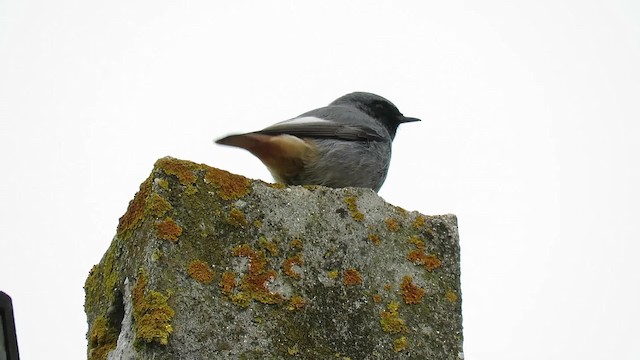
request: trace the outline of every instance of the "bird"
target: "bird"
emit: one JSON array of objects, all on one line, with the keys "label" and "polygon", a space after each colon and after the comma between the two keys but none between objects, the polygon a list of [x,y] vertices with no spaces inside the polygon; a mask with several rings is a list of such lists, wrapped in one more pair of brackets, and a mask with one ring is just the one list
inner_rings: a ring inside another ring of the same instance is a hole
[{"label": "bird", "polygon": [[258,131],[231,135],[218,139],[216,143],[245,149],[262,161],[277,182],[287,185],[319,185],[335,188],[355,187],[368,188],[378,192],[385,181],[390,164],[392,144],[399,124],[420,121],[420,119],[404,116],[393,103],[379,95],[366,92],[353,92],[337,98],[327,106],[311,110],[291,119],[282,121]]}]

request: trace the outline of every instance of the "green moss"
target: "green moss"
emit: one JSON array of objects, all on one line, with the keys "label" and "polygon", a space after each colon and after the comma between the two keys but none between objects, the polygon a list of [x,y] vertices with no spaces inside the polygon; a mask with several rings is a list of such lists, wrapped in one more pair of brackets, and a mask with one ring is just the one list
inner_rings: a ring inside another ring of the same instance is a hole
[{"label": "green moss", "polygon": [[89,344],[88,359],[91,360],[103,360],[107,358],[108,353],[116,347],[118,334],[115,329],[110,327],[107,320],[103,315],[94,320],[90,331],[88,340]]},{"label": "green moss", "polygon": [[353,196],[349,196],[345,198],[344,199],[344,203],[345,202],[349,211],[349,212],[353,219],[359,222],[363,221],[364,217],[364,213],[360,212],[357,206],[357,197]]},{"label": "green moss", "polygon": [[171,321],[176,312],[168,305],[169,296],[156,291],[146,291],[148,280],[145,272],[141,269],[138,273],[138,277],[133,290],[133,315],[135,323],[136,339],[136,343],[145,343],[149,344],[154,343],[162,345],[168,345],[169,336],[173,331]]}]

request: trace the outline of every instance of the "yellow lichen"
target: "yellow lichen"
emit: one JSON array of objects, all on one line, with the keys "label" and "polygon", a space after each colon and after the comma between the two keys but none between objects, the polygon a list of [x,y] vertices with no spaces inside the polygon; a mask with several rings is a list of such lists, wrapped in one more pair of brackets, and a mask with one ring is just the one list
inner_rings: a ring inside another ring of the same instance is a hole
[{"label": "yellow lichen", "polygon": [[355,268],[346,269],[343,275],[343,284],[346,286],[358,285],[362,283],[362,279],[360,274]]},{"label": "yellow lichen", "polygon": [[157,193],[152,193],[149,197],[147,201],[146,208],[148,213],[154,217],[159,218],[165,215],[167,211],[171,210],[172,208],[171,204],[165,199]]},{"label": "yellow lichen", "polygon": [[162,239],[171,241],[176,242],[178,238],[182,233],[182,229],[171,217],[167,217],[164,221],[160,222],[155,225],[158,236]]},{"label": "yellow lichen", "polygon": [[286,185],[281,183],[268,183],[267,186],[268,186],[275,189],[282,189],[286,188]]},{"label": "yellow lichen", "polygon": [[451,290],[447,290],[445,296],[447,300],[453,303],[457,302],[458,298],[458,296],[455,292]]},{"label": "yellow lichen", "polygon": [[409,238],[408,242],[416,246],[417,249],[425,249],[426,245],[424,241],[420,236],[414,235]]},{"label": "yellow lichen", "polygon": [[250,180],[242,176],[233,174],[223,170],[207,167],[204,178],[205,182],[211,183],[216,187],[218,196],[225,200],[233,200],[241,198],[247,195],[250,191]]},{"label": "yellow lichen", "polygon": [[227,218],[228,223],[236,227],[244,227],[248,224],[247,223],[244,213],[238,209],[234,207],[230,211],[228,219]]},{"label": "yellow lichen", "polygon": [[287,349],[287,353],[292,356],[294,356],[298,354],[299,352],[298,346],[296,345],[292,346],[294,347],[288,347]]},{"label": "yellow lichen", "polygon": [[145,291],[147,286],[147,277],[144,271],[140,270],[134,287],[132,296],[133,302],[133,315],[135,323],[136,337],[136,342],[155,343],[162,345],[167,345],[169,336],[173,331],[171,321],[175,313],[173,309],[168,306],[168,296],[156,291]]},{"label": "yellow lichen", "polygon": [[404,336],[394,340],[394,351],[396,352],[400,352],[406,350],[408,342],[406,337]]},{"label": "yellow lichen", "polygon": [[339,273],[339,271],[337,270],[331,270],[333,271],[328,271],[327,276],[331,279],[336,279],[338,277]]},{"label": "yellow lichen", "polygon": [[283,264],[283,270],[286,275],[295,279],[299,279],[301,278],[301,274],[297,272],[293,269],[294,265],[301,266],[302,266],[304,262],[302,258],[302,255],[303,254],[299,253],[294,256],[286,259]]},{"label": "yellow lichen", "polygon": [[380,237],[378,234],[372,233],[368,235],[368,239],[375,245],[379,245],[381,241]]},{"label": "yellow lichen", "polygon": [[273,241],[269,241],[266,237],[262,236],[261,236],[259,240],[259,244],[260,248],[267,250],[270,254],[272,256],[277,256],[279,252],[277,244]]},{"label": "yellow lichen", "polygon": [[406,304],[417,304],[421,302],[423,297],[425,294],[425,290],[419,287],[414,284],[412,278],[409,276],[404,276],[402,283],[400,287],[401,288],[403,297]]},{"label": "yellow lichen", "polygon": [[413,228],[418,229],[422,228],[425,224],[426,222],[426,218],[422,215],[417,215],[413,222],[412,223]]},{"label": "yellow lichen", "polygon": [[158,178],[157,177],[156,182],[160,187],[161,189],[165,190],[169,190],[169,184],[167,180],[166,179],[162,179]]},{"label": "yellow lichen", "polygon": [[399,318],[399,314],[398,311],[399,307],[399,303],[393,301],[388,304],[387,309],[381,312],[381,317],[380,322],[382,329],[386,332],[394,334],[401,333],[405,333],[409,331],[403,319]]},{"label": "yellow lichen", "polygon": [[296,238],[292,240],[291,241],[289,245],[290,249],[295,250],[301,250],[303,246],[303,243],[301,239],[297,238]]},{"label": "yellow lichen", "polygon": [[359,222],[363,221],[364,217],[364,213],[360,212],[357,206],[357,197],[353,196],[349,196],[345,198],[344,197],[344,201],[347,205],[347,207],[353,219]]},{"label": "yellow lichen", "polygon": [[259,220],[255,220],[253,223],[256,228],[260,229],[262,226],[262,222]]},{"label": "yellow lichen", "polygon": [[204,284],[208,284],[212,282],[214,278],[214,273],[211,269],[209,265],[205,262],[201,260],[192,260],[188,266],[187,271],[190,277]]},{"label": "yellow lichen", "polygon": [[290,298],[289,303],[288,310],[292,311],[294,310],[298,310],[302,309],[305,305],[306,303],[305,299],[301,296],[294,296]]},{"label": "yellow lichen", "polygon": [[400,226],[397,220],[393,218],[387,218],[385,221],[385,223],[387,227],[388,230],[391,231],[395,232],[399,230]]},{"label": "yellow lichen", "polygon": [[404,218],[408,215],[408,211],[405,209],[398,206],[395,206],[395,209],[398,214]]},{"label": "yellow lichen", "polygon": [[104,360],[111,350],[115,349],[118,335],[115,329],[108,326],[108,321],[103,315],[94,320],[88,337],[89,344],[88,359],[91,360]]}]

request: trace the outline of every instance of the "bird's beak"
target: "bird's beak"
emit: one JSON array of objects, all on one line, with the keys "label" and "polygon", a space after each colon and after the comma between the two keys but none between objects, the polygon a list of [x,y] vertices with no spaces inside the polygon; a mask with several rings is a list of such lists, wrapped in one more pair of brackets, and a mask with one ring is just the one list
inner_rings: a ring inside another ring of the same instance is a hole
[{"label": "bird's beak", "polygon": [[399,122],[402,123],[414,122],[421,121],[421,120],[417,118],[409,117],[402,116],[401,118],[400,116]]}]

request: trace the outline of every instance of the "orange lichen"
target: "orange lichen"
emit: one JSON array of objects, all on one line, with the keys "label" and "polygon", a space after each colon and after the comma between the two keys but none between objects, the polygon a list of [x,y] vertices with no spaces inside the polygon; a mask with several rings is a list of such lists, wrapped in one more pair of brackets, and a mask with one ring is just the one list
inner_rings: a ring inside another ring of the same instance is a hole
[{"label": "orange lichen", "polygon": [[275,279],[278,273],[271,269],[267,269],[267,262],[263,251],[256,251],[246,244],[244,244],[233,248],[232,253],[235,256],[248,258],[249,262],[249,267],[248,272],[244,275],[240,285],[241,290],[247,293],[254,300],[267,304],[273,304],[281,302],[283,297],[278,293],[271,293],[267,287],[267,283]]},{"label": "orange lichen", "polygon": [[228,271],[226,272],[225,272],[221,275],[221,279],[219,283],[219,285],[222,289],[223,293],[224,293],[228,295],[233,291],[236,286],[236,280],[235,276],[233,272]]},{"label": "orange lichen", "polygon": [[343,284],[346,286],[358,285],[362,283],[362,279],[360,274],[355,268],[346,269],[343,275]]},{"label": "orange lichen", "polygon": [[344,197],[344,201],[347,205],[349,212],[354,220],[361,222],[364,218],[364,213],[360,212],[357,206],[357,198],[354,196],[349,196],[345,198]]},{"label": "orange lichen", "polygon": [[244,213],[243,213],[238,209],[234,207],[230,211],[228,219],[227,218],[228,223],[234,226],[239,227],[244,227],[248,224],[247,223]]},{"label": "orange lichen", "polygon": [[295,250],[301,250],[303,246],[303,243],[301,239],[297,238],[296,238],[292,240],[291,241],[289,245],[290,249]]},{"label": "orange lichen", "polygon": [[381,317],[380,322],[382,329],[386,332],[394,334],[401,333],[405,333],[409,331],[403,319],[399,318],[399,314],[398,311],[399,307],[399,303],[393,301],[388,304],[387,309],[381,312]]},{"label": "orange lichen", "polygon": [[129,236],[132,230],[135,230],[144,216],[147,198],[148,198],[151,191],[151,178],[149,177],[141,184],[139,190],[129,204],[127,210],[124,215],[120,217],[117,229],[117,235],[125,238]]},{"label": "orange lichen", "polygon": [[283,270],[285,274],[295,279],[299,279],[301,278],[301,274],[297,272],[293,269],[294,265],[301,266],[302,266],[304,262],[302,258],[302,255],[303,254],[299,253],[294,256],[286,259],[283,264]]},{"label": "orange lichen", "polygon": [[368,239],[375,245],[379,245],[381,241],[380,237],[378,234],[372,233],[368,235]]},{"label": "orange lichen", "polygon": [[162,345],[167,345],[169,336],[173,331],[171,321],[176,312],[167,305],[168,296],[156,291],[149,291],[145,294],[148,280],[143,270],[138,271],[138,277],[132,292],[133,311],[136,333],[136,342],[155,343]]},{"label": "orange lichen", "polygon": [[388,283],[386,284],[385,284],[383,288],[387,291],[391,291],[393,287],[392,284]]},{"label": "orange lichen", "polygon": [[207,167],[204,177],[205,182],[211,183],[216,187],[218,196],[225,200],[233,200],[241,198],[247,195],[250,191],[250,180],[242,176],[233,174],[223,170]]},{"label": "orange lichen", "polygon": [[457,301],[458,300],[458,296],[455,292],[451,290],[447,290],[446,295],[445,293],[445,298],[449,301],[453,303]]},{"label": "orange lichen", "polygon": [[306,303],[305,299],[301,296],[294,296],[290,298],[289,303],[288,310],[292,311],[294,310],[298,310],[302,309],[305,305]]},{"label": "orange lichen", "polygon": [[428,254],[425,253],[424,249],[417,249],[409,252],[408,257],[407,255],[408,260],[417,265],[423,265],[427,271],[431,271],[440,267],[441,267],[442,263],[440,259],[434,255]]},{"label": "orange lichen", "polygon": [[426,222],[426,218],[422,215],[418,215],[414,220],[412,223],[413,228],[418,229],[422,228],[425,224]]},{"label": "orange lichen", "polygon": [[404,276],[402,283],[400,287],[401,288],[403,297],[406,304],[417,304],[421,302],[423,297],[425,294],[425,289],[419,287],[414,284],[412,278],[409,276]]},{"label": "orange lichen", "polygon": [[170,217],[168,217],[163,221],[155,224],[156,230],[158,235],[161,239],[168,240],[175,242],[179,239],[178,238],[182,233],[182,228]]},{"label": "orange lichen", "polygon": [[207,284],[211,283],[214,278],[214,273],[206,262],[199,260],[192,260],[189,264],[187,271],[190,277],[202,283]]},{"label": "orange lichen", "polygon": [[397,220],[392,218],[387,218],[385,221],[385,223],[387,227],[388,230],[391,231],[395,232],[399,230],[400,226]]},{"label": "orange lichen", "polygon": [[155,167],[162,170],[165,174],[176,176],[180,182],[184,185],[189,185],[195,183],[196,179],[194,171],[198,169],[199,166],[197,164],[168,157],[160,159],[155,163]]},{"label": "orange lichen", "polygon": [[372,298],[375,303],[380,303],[382,299],[381,295],[377,294],[373,294],[375,295],[372,295]]},{"label": "orange lichen", "polygon": [[403,351],[407,349],[408,342],[406,337],[404,336],[394,340],[394,351],[397,352]]}]

